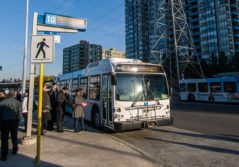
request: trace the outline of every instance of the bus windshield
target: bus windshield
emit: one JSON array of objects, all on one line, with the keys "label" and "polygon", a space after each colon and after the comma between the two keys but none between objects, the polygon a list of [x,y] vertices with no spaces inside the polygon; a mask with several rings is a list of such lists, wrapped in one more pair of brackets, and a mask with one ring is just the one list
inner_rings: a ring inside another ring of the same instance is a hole
[{"label": "bus windshield", "polygon": [[166,78],[164,75],[143,74],[117,74],[116,96],[116,100],[123,101],[143,101],[148,100],[146,101],[160,100],[167,99],[169,98],[167,85]]}]

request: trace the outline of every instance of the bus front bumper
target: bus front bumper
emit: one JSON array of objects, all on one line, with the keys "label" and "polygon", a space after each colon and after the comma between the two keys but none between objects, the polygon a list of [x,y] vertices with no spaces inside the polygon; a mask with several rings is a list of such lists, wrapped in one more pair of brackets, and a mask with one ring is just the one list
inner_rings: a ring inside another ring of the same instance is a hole
[{"label": "bus front bumper", "polygon": [[139,121],[123,122],[114,122],[114,127],[115,131],[121,131],[132,130],[144,128],[148,127],[163,126],[171,125],[175,122],[174,121],[173,117],[171,117],[167,119],[159,119],[152,121],[153,120],[147,121]]}]

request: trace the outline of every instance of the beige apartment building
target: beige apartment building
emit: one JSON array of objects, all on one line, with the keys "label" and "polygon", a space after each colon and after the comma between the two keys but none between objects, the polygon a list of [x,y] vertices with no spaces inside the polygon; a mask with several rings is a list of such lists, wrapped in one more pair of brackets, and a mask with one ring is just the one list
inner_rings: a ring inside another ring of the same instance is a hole
[{"label": "beige apartment building", "polygon": [[115,50],[117,49],[112,48],[108,50],[106,49],[102,49],[102,59],[111,58],[125,58],[125,51]]}]

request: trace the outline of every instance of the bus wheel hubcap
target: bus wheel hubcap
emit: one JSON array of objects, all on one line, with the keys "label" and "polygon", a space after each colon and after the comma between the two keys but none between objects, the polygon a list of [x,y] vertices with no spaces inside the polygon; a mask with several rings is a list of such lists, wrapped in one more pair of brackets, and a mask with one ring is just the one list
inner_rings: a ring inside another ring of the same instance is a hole
[{"label": "bus wheel hubcap", "polygon": [[100,122],[99,113],[97,113],[99,112],[95,113],[95,124],[96,128],[99,128],[100,126]]}]

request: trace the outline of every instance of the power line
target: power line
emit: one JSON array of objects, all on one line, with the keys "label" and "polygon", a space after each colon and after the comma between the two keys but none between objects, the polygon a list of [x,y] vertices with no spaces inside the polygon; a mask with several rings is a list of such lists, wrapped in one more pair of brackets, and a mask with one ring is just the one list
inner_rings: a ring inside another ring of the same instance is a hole
[{"label": "power line", "polygon": [[[101,26],[102,28],[102,25],[98,25],[100,26],[95,26],[94,29],[93,29],[89,31],[88,32],[88,33],[92,33],[97,31],[97,29],[98,31]],[[70,39],[69,40],[64,42],[63,45],[66,45],[67,44],[73,41],[77,38],[79,37],[75,37]],[[110,22],[116,19],[116,18],[120,18],[122,17],[118,17],[122,15],[120,15],[115,17],[113,18],[112,18],[108,21],[104,21],[106,22]],[[101,23],[102,24],[105,22]],[[65,46],[61,46],[63,47]]]},{"label": "power line", "polygon": [[[112,8],[108,11],[107,11],[103,14],[92,21],[94,21],[101,20],[104,16],[109,15],[109,14],[114,12],[116,8],[118,8],[124,4],[122,3],[121,3],[117,5]],[[97,40],[107,38],[113,33],[117,32],[122,29],[121,27],[112,32],[109,32],[107,36],[107,34],[103,36],[96,39]],[[6,67],[4,71],[8,70],[6,71],[8,71],[13,69],[20,66],[17,66],[23,63],[18,63],[7,67]],[[95,31],[99,29],[97,28],[102,26],[99,26],[101,25],[97,26],[92,30],[89,32],[95,32]],[[54,60],[58,61],[62,59],[58,59],[59,56],[59,58],[63,56],[62,54],[54,57],[57,58]],[[110,19],[108,22],[113,21],[111,20],[115,20],[115,18],[120,18],[122,17],[118,17],[122,15],[120,15],[116,17]],[[71,39],[64,43],[65,44],[66,44],[73,41],[73,40],[77,38],[72,38],[74,39]],[[63,49],[64,46],[63,46],[60,48],[58,49]],[[94,9],[94,7],[93,7],[89,9]],[[67,2],[66,0],[65,4]]]},{"label": "power line", "polygon": [[[118,8],[123,5],[123,3],[119,3],[121,4],[117,5],[110,10],[106,12],[102,15],[92,21],[92,22],[95,21],[95,22],[99,20],[102,20],[100,19],[107,15],[109,15],[109,14],[114,12],[115,10],[114,9]],[[63,47],[66,47],[64,46],[63,45],[67,45],[66,44],[71,42],[78,38],[79,37],[75,37],[71,38],[69,36],[70,39],[62,44],[62,46],[62,48],[60,49],[63,49]],[[102,25],[98,26],[97,26],[92,30],[90,31],[91,33],[94,32],[100,28],[98,27],[102,27]],[[107,22],[109,22],[116,19],[116,18],[120,18],[122,17],[118,17],[122,15],[120,15],[113,18],[110,18],[112,19]]]}]

